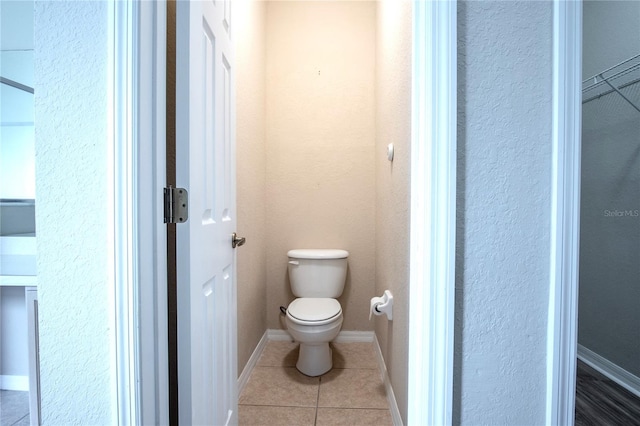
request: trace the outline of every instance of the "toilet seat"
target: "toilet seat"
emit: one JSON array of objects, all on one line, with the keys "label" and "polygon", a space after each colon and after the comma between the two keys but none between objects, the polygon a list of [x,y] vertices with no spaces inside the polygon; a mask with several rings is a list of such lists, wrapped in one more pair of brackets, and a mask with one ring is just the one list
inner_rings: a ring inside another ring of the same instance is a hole
[{"label": "toilet seat", "polygon": [[287,311],[287,315],[292,322],[302,325],[311,325],[315,326],[327,324],[333,321],[342,314],[341,306],[336,299],[328,298],[297,298],[289,304]]}]

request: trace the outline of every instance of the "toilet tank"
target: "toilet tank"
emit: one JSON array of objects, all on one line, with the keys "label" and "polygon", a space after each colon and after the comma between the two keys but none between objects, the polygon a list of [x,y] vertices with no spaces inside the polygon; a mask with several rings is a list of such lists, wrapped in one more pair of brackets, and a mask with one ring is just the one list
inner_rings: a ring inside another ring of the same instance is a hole
[{"label": "toilet tank", "polygon": [[337,298],[342,294],[346,279],[348,251],[336,249],[298,249],[288,251],[289,262],[288,269],[292,292],[296,297]]}]

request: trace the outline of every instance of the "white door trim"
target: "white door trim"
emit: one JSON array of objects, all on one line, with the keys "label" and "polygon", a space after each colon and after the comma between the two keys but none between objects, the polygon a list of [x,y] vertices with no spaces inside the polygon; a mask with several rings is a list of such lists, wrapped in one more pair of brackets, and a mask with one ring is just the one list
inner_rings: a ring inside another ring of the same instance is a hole
[{"label": "white door trim", "polygon": [[581,123],[582,26],[582,4],[580,0],[554,0],[553,130],[551,237],[550,288],[547,349],[547,402],[546,425],[574,425],[577,342],[577,325],[580,195]]},{"label": "white door trim", "polygon": [[115,378],[115,395],[114,418],[120,424],[168,424],[168,396],[166,280],[166,227],[163,223],[163,205],[162,188],[166,179],[165,139],[166,5],[165,1],[149,2],[127,0],[110,2],[109,14],[110,106],[111,171],[113,220],[112,226],[114,301],[113,321],[115,329],[113,351]]},{"label": "white door trim", "polygon": [[139,282],[137,306],[139,310],[139,323],[137,333],[139,341],[136,363],[139,370],[138,408],[140,424],[169,424],[168,340],[167,279],[167,225],[163,222],[164,210],[163,189],[166,184],[166,61],[167,13],[165,0],[152,1],[134,1],[137,8],[137,60],[135,69],[137,134],[138,140],[136,156],[136,214],[138,258],[137,275]]},{"label": "white door trim", "polygon": [[455,1],[418,1],[413,2],[413,46],[411,174],[411,201],[409,343],[408,424],[450,425],[452,421],[454,329],[455,260],[456,192],[457,70],[457,5]]},{"label": "white door trim", "polygon": [[138,284],[133,274],[136,263],[135,254],[137,249],[134,244],[133,219],[135,200],[134,188],[135,172],[131,159],[136,143],[133,132],[133,97],[132,78],[134,45],[133,40],[133,3],[128,1],[110,3],[108,20],[109,24],[109,103],[108,114],[110,147],[109,158],[110,165],[109,170],[111,214],[110,229],[112,253],[113,307],[114,336],[115,340],[112,350],[115,361],[115,388],[116,401],[113,418],[120,424],[134,424],[138,421],[136,394],[136,346],[138,341],[135,331],[136,314],[134,290]]}]

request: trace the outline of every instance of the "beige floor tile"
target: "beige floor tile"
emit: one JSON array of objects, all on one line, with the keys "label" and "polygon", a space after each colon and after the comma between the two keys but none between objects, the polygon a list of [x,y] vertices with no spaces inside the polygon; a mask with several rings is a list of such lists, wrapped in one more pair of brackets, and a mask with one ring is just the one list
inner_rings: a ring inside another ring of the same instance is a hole
[{"label": "beige floor tile", "polygon": [[356,426],[360,425],[365,426],[389,426],[393,425],[391,415],[388,409],[353,409],[331,408],[318,408],[316,426]]},{"label": "beige floor tile", "polygon": [[315,419],[316,409],[312,407],[291,407],[269,406],[239,405],[239,426],[279,425],[304,426],[313,426]]},{"label": "beige floor tile", "polygon": [[373,343],[367,342],[356,342],[352,343],[331,343],[333,354],[333,368],[364,368],[377,369],[378,367],[377,360],[375,355]]},{"label": "beige floor tile", "polygon": [[258,361],[257,365],[260,366],[283,367],[295,367],[297,361],[299,350],[299,344],[294,342],[276,341],[269,341]]},{"label": "beige floor tile", "polygon": [[243,392],[239,399],[239,404],[256,405],[291,406],[315,407],[318,393],[319,378],[308,377],[300,373],[294,368],[266,367],[255,367]]},{"label": "beige floor tile", "polygon": [[346,408],[379,408],[388,409],[388,405],[384,386],[379,376],[378,370],[372,369],[334,369],[321,377],[319,400],[318,406],[323,407]]}]

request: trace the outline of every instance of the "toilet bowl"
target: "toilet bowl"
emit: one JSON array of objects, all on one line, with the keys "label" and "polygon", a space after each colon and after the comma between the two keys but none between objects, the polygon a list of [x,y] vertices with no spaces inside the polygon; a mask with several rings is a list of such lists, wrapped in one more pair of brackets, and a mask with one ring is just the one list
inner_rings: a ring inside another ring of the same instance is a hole
[{"label": "toilet bowl", "polygon": [[329,343],[338,335],[342,325],[343,319],[342,311],[339,303],[335,299],[297,298],[288,307],[286,320],[287,328],[294,340],[300,343],[300,349],[296,368],[307,376],[319,376],[329,371],[332,367],[332,353]]},{"label": "toilet bowl", "polygon": [[340,331],[343,320],[342,308],[336,298],[341,295],[345,283],[348,251],[340,250],[307,250],[289,250],[289,273],[293,294],[298,297],[289,304],[286,311],[286,326],[294,340],[300,343],[300,350],[296,366],[299,371],[308,376],[319,376],[329,371],[332,367],[332,353],[328,343],[336,338]]}]

